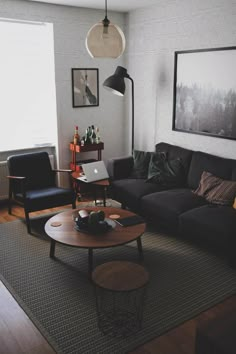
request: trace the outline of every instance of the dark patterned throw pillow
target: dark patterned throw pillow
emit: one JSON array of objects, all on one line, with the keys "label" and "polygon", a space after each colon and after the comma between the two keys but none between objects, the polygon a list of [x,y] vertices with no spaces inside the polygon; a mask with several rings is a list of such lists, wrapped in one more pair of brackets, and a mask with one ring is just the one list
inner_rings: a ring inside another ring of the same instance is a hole
[{"label": "dark patterned throw pillow", "polygon": [[180,158],[168,160],[166,152],[156,152],[152,153],[149,166],[148,173],[148,178],[145,182],[159,184],[165,187],[171,188],[183,186],[185,179],[184,169],[182,162]]},{"label": "dark patterned throw pillow", "polygon": [[134,164],[132,172],[130,177],[133,178],[142,179],[146,179],[148,174],[148,168],[150,160],[151,154],[151,152],[147,152],[138,150],[134,150],[133,154]]}]

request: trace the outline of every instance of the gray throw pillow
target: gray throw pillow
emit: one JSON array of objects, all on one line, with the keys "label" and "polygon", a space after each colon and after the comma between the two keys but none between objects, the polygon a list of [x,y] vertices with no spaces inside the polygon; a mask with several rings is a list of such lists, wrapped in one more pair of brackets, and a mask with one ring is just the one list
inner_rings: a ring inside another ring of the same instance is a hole
[{"label": "gray throw pillow", "polygon": [[148,178],[145,182],[159,184],[165,187],[171,188],[183,186],[185,181],[185,177],[184,168],[182,162],[180,158],[168,160],[166,152],[155,152],[157,153],[152,153],[149,165],[148,174]]},{"label": "gray throw pillow", "polygon": [[142,179],[146,179],[148,175],[148,170],[151,154],[151,152],[147,152],[138,150],[134,150],[133,154],[134,164],[132,172],[130,177],[133,178]]}]

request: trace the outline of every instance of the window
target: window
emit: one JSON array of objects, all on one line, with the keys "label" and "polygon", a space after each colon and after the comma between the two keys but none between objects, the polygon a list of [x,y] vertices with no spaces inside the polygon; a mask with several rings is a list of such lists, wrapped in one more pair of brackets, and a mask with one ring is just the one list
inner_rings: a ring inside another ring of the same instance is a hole
[{"label": "window", "polygon": [[0,134],[0,151],[5,151],[19,149],[30,148],[37,146],[51,144],[55,144],[57,131],[56,106],[54,54],[53,24],[49,23],[44,23],[6,19],[0,19],[0,46],[1,50],[0,61],[0,95],[1,99],[0,110],[1,123]]}]

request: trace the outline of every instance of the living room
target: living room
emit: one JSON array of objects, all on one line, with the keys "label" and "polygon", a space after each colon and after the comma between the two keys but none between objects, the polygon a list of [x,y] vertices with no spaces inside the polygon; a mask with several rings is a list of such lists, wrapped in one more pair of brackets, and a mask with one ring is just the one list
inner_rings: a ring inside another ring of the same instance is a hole
[{"label": "living room", "polygon": [[[55,107],[57,120],[55,124],[56,138],[52,146],[47,146],[46,150],[51,154],[56,154],[56,165],[62,168],[69,168],[71,157],[69,146],[76,125],[78,125],[80,135],[84,135],[87,127],[93,124],[99,127],[101,138],[104,143],[103,159],[106,163],[111,158],[130,154],[131,134],[131,96],[130,82],[126,82],[126,92],[124,97],[118,97],[105,90],[102,85],[105,79],[113,74],[118,65],[125,67],[134,81],[134,146],[136,150],[153,151],[155,144],[162,142],[177,145],[190,150],[205,152],[222,157],[235,159],[235,140],[200,134],[188,134],[182,131],[173,130],[173,95],[175,51],[193,50],[231,47],[235,46],[235,34],[236,4],[233,0],[229,1],[218,0],[214,1],[167,1],[161,0],[148,6],[144,4],[128,10],[113,11],[112,0],[108,1],[108,16],[110,20],[120,26],[124,32],[126,40],[126,48],[123,55],[117,59],[95,59],[90,57],[85,46],[86,35],[90,27],[104,18],[104,2],[100,3],[100,9],[59,5],[37,1],[11,0],[0,0],[0,12],[1,18],[15,19],[21,21],[33,21],[53,24],[55,79],[55,90],[56,94]],[[72,93],[71,68],[97,68],[99,72],[99,105],[95,107],[72,108]],[[13,151],[1,151],[1,161],[5,160]],[[13,140],[17,132],[17,128],[9,134]],[[67,186],[67,179],[61,179],[61,186]],[[17,151],[23,151],[23,146]],[[87,154],[89,159],[92,154]],[[32,151],[29,147],[26,151]]]}]

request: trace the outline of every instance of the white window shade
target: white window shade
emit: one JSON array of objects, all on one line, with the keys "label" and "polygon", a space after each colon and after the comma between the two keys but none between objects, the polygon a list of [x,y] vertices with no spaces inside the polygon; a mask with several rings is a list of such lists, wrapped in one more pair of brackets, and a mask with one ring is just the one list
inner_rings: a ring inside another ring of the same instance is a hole
[{"label": "white window shade", "polygon": [[0,110],[1,123],[0,136],[0,151],[28,148],[40,145],[49,144],[54,144],[56,140],[57,129],[56,108],[55,79],[54,51],[53,30],[53,25],[49,23],[37,23],[31,22],[0,19],[0,46],[1,50],[0,61],[0,95],[1,99]]}]

